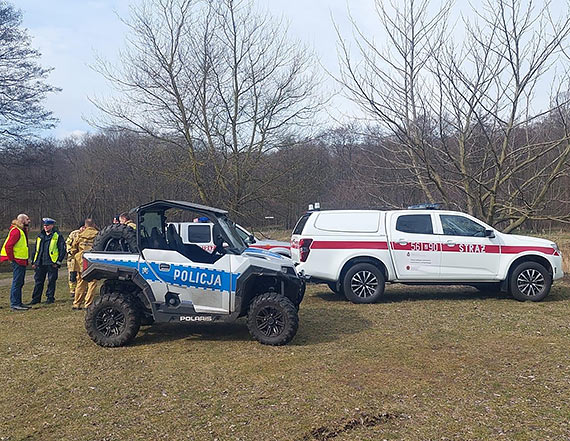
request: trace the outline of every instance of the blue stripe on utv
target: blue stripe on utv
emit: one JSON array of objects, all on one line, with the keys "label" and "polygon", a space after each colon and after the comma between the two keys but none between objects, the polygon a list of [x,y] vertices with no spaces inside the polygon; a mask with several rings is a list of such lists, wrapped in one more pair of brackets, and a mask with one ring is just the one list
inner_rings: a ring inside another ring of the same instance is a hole
[{"label": "blue stripe on utv", "polygon": [[248,248],[243,252],[245,253],[249,253],[265,255],[281,259],[284,257],[278,254],[265,250],[254,248]]}]

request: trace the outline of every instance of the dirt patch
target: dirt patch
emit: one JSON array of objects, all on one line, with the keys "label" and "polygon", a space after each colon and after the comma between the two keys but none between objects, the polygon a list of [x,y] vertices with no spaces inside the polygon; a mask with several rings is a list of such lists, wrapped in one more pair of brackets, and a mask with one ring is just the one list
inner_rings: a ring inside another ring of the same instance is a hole
[{"label": "dirt patch", "polygon": [[326,426],[322,426],[311,430],[310,433],[304,436],[300,441],[327,441],[341,435],[359,428],[369,428],[385,424],[391,420],[398,419],[407,418],[406,416],[392,413],[383,413],[372,415],[362,413],[356,417],[348,420],[339,421]]}]

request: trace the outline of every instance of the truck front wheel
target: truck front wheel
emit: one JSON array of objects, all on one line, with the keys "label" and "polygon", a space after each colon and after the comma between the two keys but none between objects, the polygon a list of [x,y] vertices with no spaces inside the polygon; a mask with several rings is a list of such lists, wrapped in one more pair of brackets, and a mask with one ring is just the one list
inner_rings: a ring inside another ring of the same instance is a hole
[{"label": "truck front wheel", "polygon": [[299,319],[297,309],[293,303],[286,297],[277,293],[266,293],[254,298],[250,305],[247,320],[248,329],[252,337],[263,344],[270,345],[284,345],[291,341],[297,332]]},{"label": "truck front wheel", "polygon": [[539,263],[533,262],[523,262],[517,266],[511,275],[509,283],[510,291],[514,298],[520,301],[525,301],[529,300],[535,302],[540,301],[548,295],[552,282],[552,278],[547,269]]},{"label": "truck front wheel", "polygon": [[354,303],[374,303],[380,299],[384,292],[385,284],[385,278],[383,272],[377,267],[368,263],[360,263],[351,267],[347,272],[343,281],[343,290],[347,299]]},{"label": "truck front wheel", "polygon": [[123,346],[132,341],[138,332],[141,324],[140,312],[134,300],[129,296],[118,293],[113,293],[100,296],[88,307],[85,319],[85,327],[88,334],[94,342],[104,347],[114,347]]}]

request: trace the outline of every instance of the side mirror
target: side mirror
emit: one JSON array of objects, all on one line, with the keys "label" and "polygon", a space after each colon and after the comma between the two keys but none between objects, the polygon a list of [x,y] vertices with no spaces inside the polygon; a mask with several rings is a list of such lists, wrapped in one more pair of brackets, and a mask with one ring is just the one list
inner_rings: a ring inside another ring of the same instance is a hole
[{"label": "side mirror", "polygon": [[486,237],[491,238],[495,238],[495,235],[494,230],[488,229],[486,229],[484,235]]},{"label": "side mirror", "polygon": [[252,244],[256,243],[256,242],[255,238],[253,234],[250,234],[248,237],[247,243]]}]

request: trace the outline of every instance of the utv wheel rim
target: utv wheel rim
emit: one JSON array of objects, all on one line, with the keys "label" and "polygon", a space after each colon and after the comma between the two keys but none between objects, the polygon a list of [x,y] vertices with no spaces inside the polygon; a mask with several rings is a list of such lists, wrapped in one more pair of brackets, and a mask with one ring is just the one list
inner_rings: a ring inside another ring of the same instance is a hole
[{"label": "utv wheel rim", "polygon": [[259,331],[266,337],[272,337],[280,335],[285,327],[285,320],[282,312],[276,308],[268,306],[259,310],[256,316],[256,324]]},{"label": "utv wheel rim", "polygon": [[361,298],[365,298],[370,297],[374,295],[378,287],[378,279],[372,272],[368,271],[362,271],[355,273],[351,280],[351,288],[353,293],[357,296]]},{"label": "utv wheel rim", "polygon": [[535,269],[526,269],[519,274],[517,278],[517,286],[519,290],[522,294],[526,296],[531,297],[535,296],[542,292],[545,285],[545,281],[544,277],[541,272]]},{"label": "utv wheel rim", "polygon": [[96,317],[96,328],[100,333],[106,337],[111,337],[120,335],[124,331],[126,324],[125,315],[119,310],[111,307],[100,310]]}]

